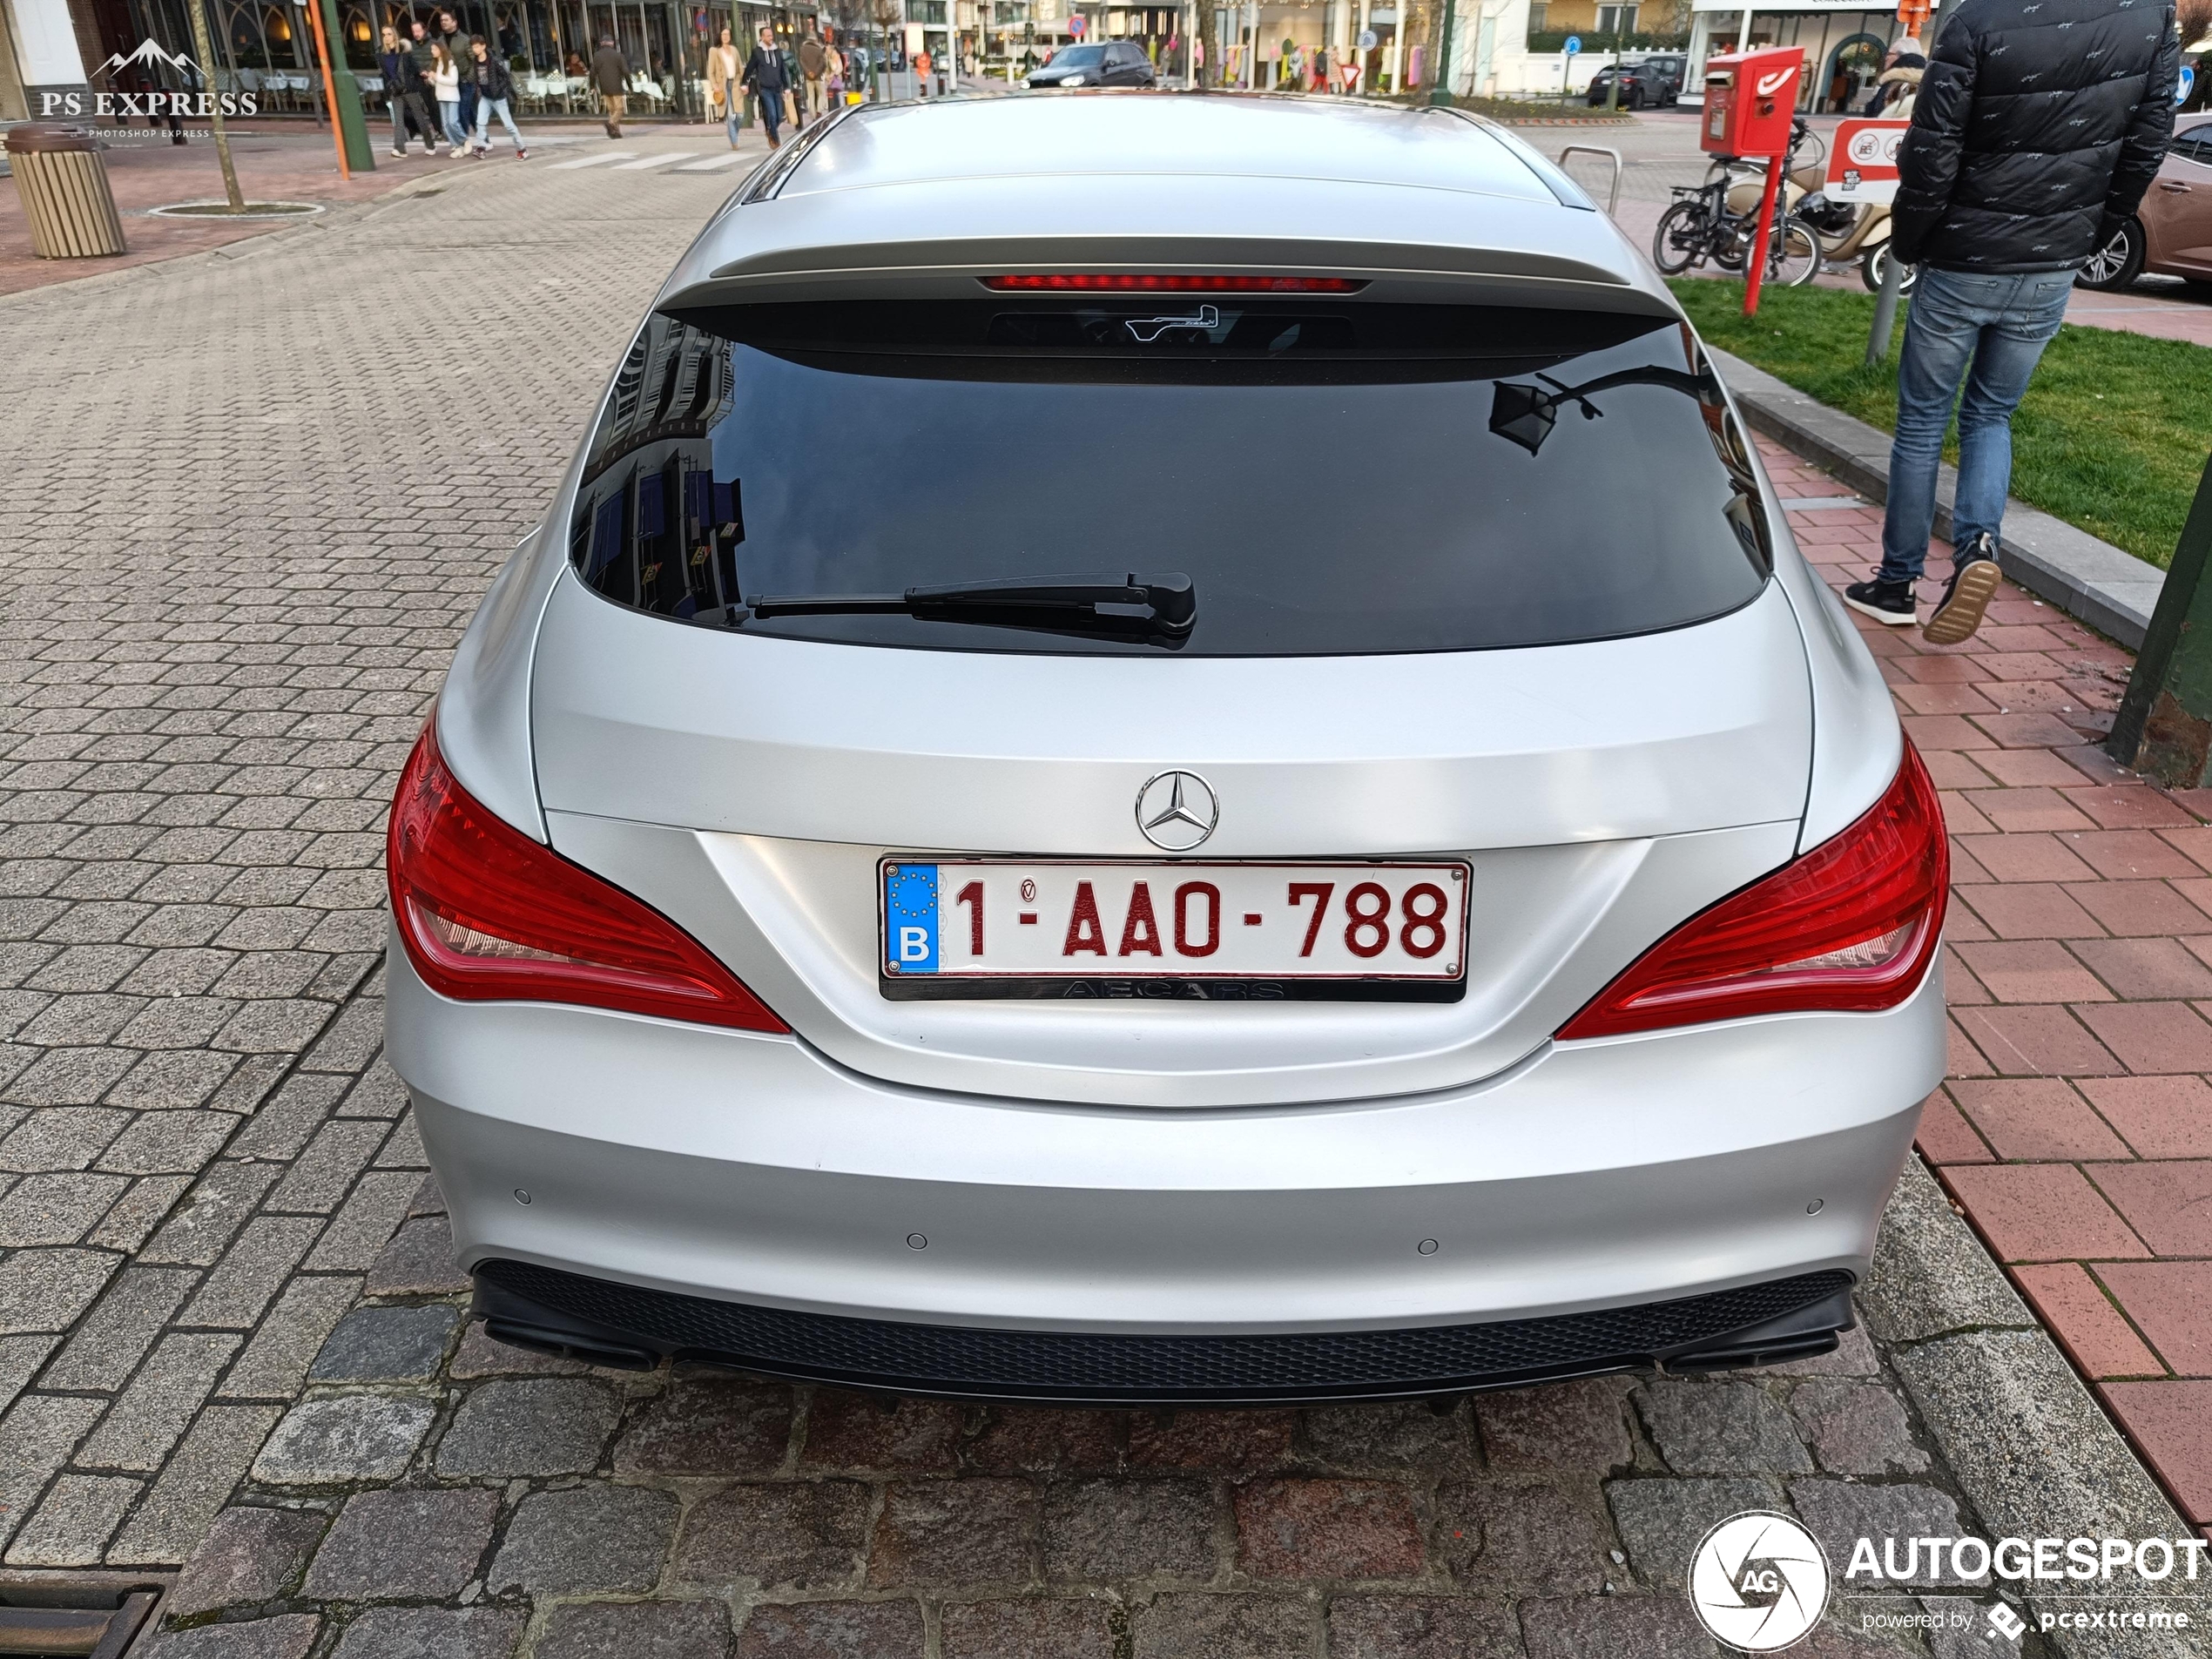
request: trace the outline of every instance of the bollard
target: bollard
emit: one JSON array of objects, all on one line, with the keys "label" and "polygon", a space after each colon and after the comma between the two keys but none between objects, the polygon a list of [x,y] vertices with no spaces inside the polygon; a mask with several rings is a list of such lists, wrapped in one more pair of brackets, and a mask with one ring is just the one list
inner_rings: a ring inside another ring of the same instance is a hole
[{"label": "bollard", "polygon": [[2173,787],[2205,787],[2212,773],[2212,584],[2204,581],[2208,562],[2212,562],[2212,458],[2209,461],[2165,579],[2106,751],[2113,759]]},{"label": "bollard", "polygon": [[1865,361],[1867,368],[1878,367],[1885,360],[1890,345],[1903,281],[1903,266],[1892,244],[1885,258],[1883,275],[1878,293]]}]

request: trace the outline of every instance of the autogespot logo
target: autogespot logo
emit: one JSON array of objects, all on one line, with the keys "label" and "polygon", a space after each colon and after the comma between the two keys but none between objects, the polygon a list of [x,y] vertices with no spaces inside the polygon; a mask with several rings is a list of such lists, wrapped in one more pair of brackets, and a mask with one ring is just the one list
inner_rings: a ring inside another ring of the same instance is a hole
[{"label": "autogespot logo", "polygon": [[1829,1566],[1817,1541],[1797,1521],[1777,1513],[1747,1512],[1722,1521],[1707,1534],[1692,1557],[1689,1588],[1692,1608],[1707,1631],[1722,1643],[1746,1653],[1773,1653],[1794,1644],[1811,1633],[1828,1604],[1830,1588]]}]

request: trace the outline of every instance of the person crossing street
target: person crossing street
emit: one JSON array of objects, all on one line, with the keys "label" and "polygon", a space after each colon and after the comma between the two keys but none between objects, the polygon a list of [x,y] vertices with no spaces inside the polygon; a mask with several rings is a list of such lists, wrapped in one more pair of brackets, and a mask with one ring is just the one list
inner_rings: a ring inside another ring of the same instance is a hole
[{"label": "person crossing street", "polygon": [[426,100],[422,80],[411,50],[401,38],[395,26],[383,26],[379,65],[384,79],[394,131],[392,155],[403,159],[408,152],[408,132],[410,123],[421,135],[426,152],[435,155],[438,131]]},{"label": "person crossing street", "polygon": [[610,34],[603,34],[590,68],[592,84],[601,97],[605,130],[609,138],[622,138],[621,124],[626,112],[626,102],[630,72],[627,61]]},{"label": "person crossing street", "polygon": [[1847,604],[1890,625],[1918,623],[1915,593],[1932,533],[1941,445],[1960,386],[1959,474],[1952,527],[1954,571],[1923,628],[1931,644],[1954,644],[1973,635],[2000,582],[1999,535],[2011,475],[2011,422],[2044,349],[2060,329],[2077,270],[2133,216],[2163,158],[2172,132],[2181,45],[2172,0],[1967,0],[1947,10],[1898,152],[1892,257],[1919,269],[1902,350],[1880,566],[1870,579],[1845,588]]},{"label": "person crossing street", "polygon": [[527,158],[528,152],[510,111],[514,91],[511,71],[504,59],[491,52],[484,37],[477,37],[472,42],[473,64],[468,68],[477,93],[476,122],[474,136],[474,152],[480,157],[489,154],[489,127],[493,115],[496,116],[515,144],[517,158]]},{"label": "person crossing street", "polygon": [[789,84],[784,56],[777,45],[772,28],[763,24],[759,32],[759,43],[748,59],[742,78],[744,86],[758,98],[763,126],[772,152],[779,147],[779,128],[785,114],[785,103]]}]

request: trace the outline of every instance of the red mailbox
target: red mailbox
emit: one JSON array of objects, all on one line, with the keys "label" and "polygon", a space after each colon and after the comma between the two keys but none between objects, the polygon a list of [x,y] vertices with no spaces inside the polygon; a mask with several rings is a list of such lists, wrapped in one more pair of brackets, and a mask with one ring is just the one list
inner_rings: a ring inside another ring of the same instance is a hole
[{"label": "red mailbox", "polygon": [[1787,152],[1804,60],[1802,48],[1788,47],[1716,57],[1707,61],[1701,142],[1704,151],[1723,155],[1777,157]]}]

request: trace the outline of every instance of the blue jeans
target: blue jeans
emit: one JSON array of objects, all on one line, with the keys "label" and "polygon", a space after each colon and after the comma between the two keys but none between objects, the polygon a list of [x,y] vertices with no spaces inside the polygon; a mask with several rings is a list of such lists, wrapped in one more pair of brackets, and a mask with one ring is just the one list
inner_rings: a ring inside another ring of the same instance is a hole
[{"label": "blue jeans", "polygon": [[1953,511],[1953,546],[1963,547],[1982,532],[1997,536],[2007,496],[2012,459],[2010,421],[2045,347],[2060,328],[2074,282],[2073,271],[1984,275],[1925,266],[1912,293],[1898,375],[1898,414],[1890,463],[1880,580],[1912,582],[1922,575],[1933,525],[1941,446],[1962,377],[1966,386],[1959,409],[1960,462]]},{"label": "blue jeans", "polygon": [[491,118],[495,112],[518,150],[523,147],[523,139],[511,116],[508,100],[485,98],[480,94],[477,106],[475,140],[478,147],[487,148]]},{"label": "blue jeans", "polygon": [[733,148],[738,145],[742,122],[742,96],[732,87],[732,95],[726,105],[725,130],[730,143]]},{"label": "blue jeans", "polygon": [[467,134],[461,120],[459,102],[441,99],[438,104],[439,114],[448,142],[456,151],[467,146]]}]

